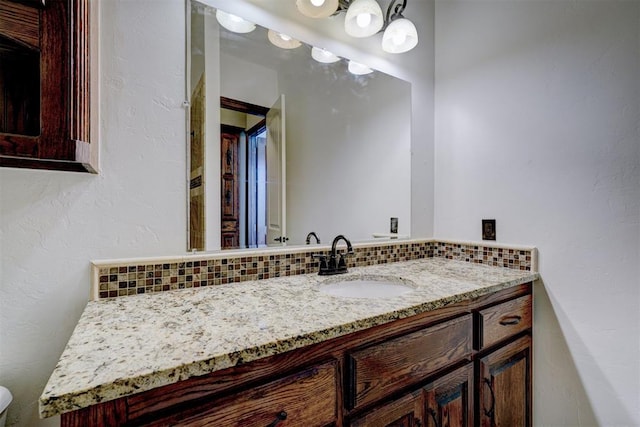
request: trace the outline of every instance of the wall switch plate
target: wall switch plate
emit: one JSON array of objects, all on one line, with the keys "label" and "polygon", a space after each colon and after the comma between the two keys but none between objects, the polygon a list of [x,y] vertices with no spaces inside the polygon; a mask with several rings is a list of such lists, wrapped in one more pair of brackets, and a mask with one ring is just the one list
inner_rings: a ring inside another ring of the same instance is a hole
[{"label": "wall switch plate", "polygon": [[496,240],[496,219],[482,219],[482,240]]}]

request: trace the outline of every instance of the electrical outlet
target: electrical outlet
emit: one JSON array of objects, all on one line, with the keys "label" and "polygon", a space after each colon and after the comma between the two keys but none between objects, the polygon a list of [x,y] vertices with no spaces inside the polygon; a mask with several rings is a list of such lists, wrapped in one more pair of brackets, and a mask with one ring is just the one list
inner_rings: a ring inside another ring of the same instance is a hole
[{"label": "electrical outlet", "polygon": [[482,219],[482,240],[496,240],[496,219]]},{"label": "electrical outlet", "polygon": [[396,217],[391,217],[390,220],[390,233],[395,234],[399,233],[398,232],[398,218]]}]

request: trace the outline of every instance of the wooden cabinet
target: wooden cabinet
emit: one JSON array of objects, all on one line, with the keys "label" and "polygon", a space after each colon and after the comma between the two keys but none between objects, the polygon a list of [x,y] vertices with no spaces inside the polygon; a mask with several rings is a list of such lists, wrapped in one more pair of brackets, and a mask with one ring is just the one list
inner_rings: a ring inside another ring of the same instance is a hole
[{"label": "wooden cabinet", "polygon": [[348,375],[346,394],[350,409],[359,407],[380,399],[401,388],[420,381],[429,375],[471,355],[472,341],[472,316],[468,314],[455,319],[438,324],[349,354],[347,367]]},{"label": "wooden cabinet", "polygon": [[351,422],[351,427],[421,427],[422,425],[424,402],[421,391],[416,391],[399,399],[386,404],[367,413]]},{"label": "wooden cabinet", "polygon": [[477,386],[480,425],[488,427],[501,426],[531,426],[531,392],[532,356],[531,337],[527,335],[486,355],[479,360],[479,372]]},{"label": "wooden cabinet", "polygon": [[473,426],[474,415],[473,363],[467,363],[466,365],[436,379],[424,387],[425,401],[424,426],[429,427],[460,427]]},{"label": "wooden cabinet", "polygon": [[97,147],[91,136],[91,131],[90,26],[89,0],[29,0],[17,2],[12,0],[0,0],[0,166],[92,172],[97,172]]},{"label": "wooden cabinet", "polygon": [[268,383],[256,387],[245,393],[241,393],[195,405],[184,410],[145,424],[149,426],[208,426],[264,427],[269,425],[294,426],[323,426],[334,424],[337,418],[337,364],[335,360],[308,368]]},{"label": "wooden cabinet", "polygon": [[531,426],[531,303],[531,283],[497,292],[469,301],[463,301],[435,310],[241,365],[61,415],[64,427],[103,424],[113,425],[247,426],[293,426],[414,427]]}]

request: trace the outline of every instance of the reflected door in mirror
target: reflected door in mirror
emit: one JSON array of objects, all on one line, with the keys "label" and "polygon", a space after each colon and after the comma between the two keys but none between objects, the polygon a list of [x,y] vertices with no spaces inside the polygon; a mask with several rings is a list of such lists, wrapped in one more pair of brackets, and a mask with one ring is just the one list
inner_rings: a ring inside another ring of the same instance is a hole
[{"label": "reflected door in mirror", "polygon": [[238,191],[238,148],[240,136],[240,132],[234,132],[232,128],[223,127],[223,131],[221,135],[221,214],[222,218],[221,243],[223,249],[235,248],[239,248],[239,218]]}]

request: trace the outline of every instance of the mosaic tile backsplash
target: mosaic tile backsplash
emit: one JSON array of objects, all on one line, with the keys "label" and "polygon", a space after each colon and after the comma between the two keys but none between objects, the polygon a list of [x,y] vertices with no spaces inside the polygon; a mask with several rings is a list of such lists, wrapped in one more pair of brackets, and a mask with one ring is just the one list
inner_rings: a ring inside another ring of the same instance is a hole
[{"label": "mosaic tile backsplash", "polygon": [[[222,253],[188,256],[172,259],[163,258],[153,261],[96,262],[92,265],[94,282],[93,299],[100,299],[189,288],[194,288],[318,272],[319,262],[312,256],[319,253],[327,255],[330,251],[325,247],[298,248],[287,251],[280,250],[276,253],[247,253],[226,255]],[[348,267],[358,267],[435,257],[530,271],[535,271],[534,249],[518,249],[469,243],[446,242],[430,240],[418,241],[414,240],[354,245],[354,254],[347,258]]]}]

